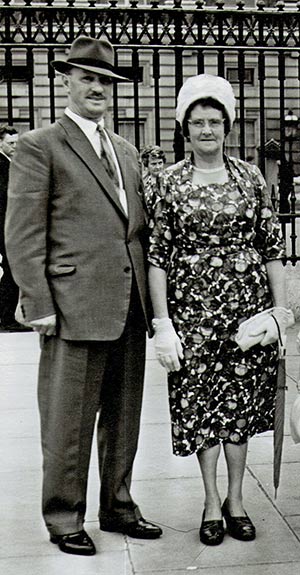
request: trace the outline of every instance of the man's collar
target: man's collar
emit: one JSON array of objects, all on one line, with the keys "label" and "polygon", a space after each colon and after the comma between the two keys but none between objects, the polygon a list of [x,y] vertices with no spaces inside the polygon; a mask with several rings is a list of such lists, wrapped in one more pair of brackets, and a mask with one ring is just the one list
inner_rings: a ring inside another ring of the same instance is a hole
[{"label": "man's collar", "polygon": [[10,158],[1,150],[0,149],[0,153],[5,156],[5,157],[10,163],[11,159],[12,158]]},{"label": "man's collar", "polygon": [[65,110],[65,114],[71,119],[84,131],[90,132],[92,133],[95,131],[98,124],[102,125],[103,128],[104,126],[104,120],[103,118],[97,122],[83,117],[78,114],[74,112],[68,107]]}]

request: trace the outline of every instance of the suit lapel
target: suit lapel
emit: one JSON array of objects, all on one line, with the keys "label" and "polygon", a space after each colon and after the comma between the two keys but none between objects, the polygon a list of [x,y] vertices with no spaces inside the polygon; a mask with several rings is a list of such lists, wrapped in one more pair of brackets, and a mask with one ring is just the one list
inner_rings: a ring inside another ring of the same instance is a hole
[{"label": "suit lapel", "polygon": [[124,217],[126,216],[119,200],[118,195],[106,171],[88,139],[79,127],[70,119],[66,116],[63,116],[58,122],[59,125],[63,127],[65,134],[65,138],[68,144],[73,150],[78,157],[82,160],[97,180],[102,189],[121,212]]}]

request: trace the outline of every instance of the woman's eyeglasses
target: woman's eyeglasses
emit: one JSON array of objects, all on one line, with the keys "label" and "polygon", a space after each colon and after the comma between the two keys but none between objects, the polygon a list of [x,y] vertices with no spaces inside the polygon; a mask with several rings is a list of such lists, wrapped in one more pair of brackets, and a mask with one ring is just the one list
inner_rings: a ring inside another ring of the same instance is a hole
[{"label": "woman's eyeglasses", "polygon": [[206,125],[208,125],[210,129],[219,129],[222,127],[224,123],[224,119],[197,119],[193,120],[187,120],[188,124],[189,124],[195,128],[199,129],[203,129]]}]

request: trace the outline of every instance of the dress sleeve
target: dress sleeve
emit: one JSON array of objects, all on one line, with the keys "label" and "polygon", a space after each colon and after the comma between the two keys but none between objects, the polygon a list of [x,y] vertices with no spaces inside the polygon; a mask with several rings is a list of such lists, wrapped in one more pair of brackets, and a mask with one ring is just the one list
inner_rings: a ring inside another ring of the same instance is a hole
[{"label": "dress sleeve", "polygon": [[173,227],[172,216],[173,210],[172,201],[172,197],[165,180],[160,187],[159,193],[156,194],[156,199],[150,219],[149,226],[150,230],[148,259],[149,263],[166,271],[168,269],[173,249]]},{"label": "dress sleeve", "polygon": [[257,250],[262,256],[264,262],[277,259],[282,259],[286,254],[286,249],[285,242],[282,235],[281,225],[278,218],[275,213],[266,183],[259,169],[255,166],[253,166],[254,172],[254,178],[255,190],[257,201],[257,216],[255,228],[255,234],[254,245]]}]

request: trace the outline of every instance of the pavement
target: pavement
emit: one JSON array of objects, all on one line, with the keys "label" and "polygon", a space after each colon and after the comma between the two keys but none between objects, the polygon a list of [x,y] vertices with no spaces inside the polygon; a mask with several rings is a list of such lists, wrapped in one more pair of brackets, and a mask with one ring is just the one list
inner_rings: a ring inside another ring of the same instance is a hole
[{"label": "pavement", "polygon": [[[38,335],[34,333],[0,333],[0,546],[0,573],[7,575],[186,575],[191,572],[200,575],[295,575],[300,573],[300,444],[295,445],[289,435],[289,409],[297,393],[296,382],[299,376],[300,357],[296,350],[295,336],[300,327],[300,323],[289,330],[287,352],[287,380],[285,432],[281,478],[277,499],[274,498],[272,470],[273,444],[272,431],[251,439],[244,485],[245,508],[257,527],[257,539],[252,542],[239,542],[226,535],[223,544],[217,547],[208,547],[200,543],[198,533],[203,507],[204,494],[196,457],[179,458],[172,455],[166,380],[165,372],[156,361],[152,342],[148,342],[145,390],[139,448],[134,468],[132,492],[146,518],[162,526],[164,533],[163,537],[156,541],[135,540],[120,534],[99,532],[97,517],[99,485],[96,456],[94,445],[90,470],[86,529],[96,544],[97,554],[92,557],[78,557],[64,554],[50,542],[41,517],[41,455],[36,390],[37,369],[39,353]],[[219,466],[218,481],[221,494],[225,498],[226,486],[226,467],[222,457]]]}]

